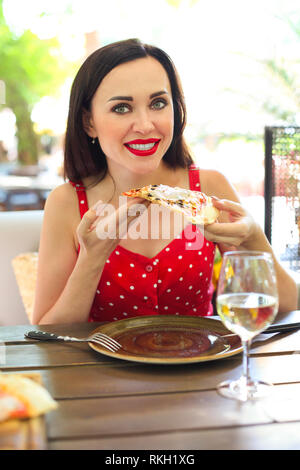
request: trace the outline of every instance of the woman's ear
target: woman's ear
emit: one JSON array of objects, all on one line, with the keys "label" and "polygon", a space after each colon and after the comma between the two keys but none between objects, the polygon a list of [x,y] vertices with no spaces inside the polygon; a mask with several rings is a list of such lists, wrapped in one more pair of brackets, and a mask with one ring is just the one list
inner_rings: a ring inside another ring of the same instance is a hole
[{"label": "woman's ear", "polygon": [[95,130],[94,131],[93,120],[90,111],[83,109],[82,118],[83,127],[88,136],[92,138],[96,138],[97,136],[97,134]]}]

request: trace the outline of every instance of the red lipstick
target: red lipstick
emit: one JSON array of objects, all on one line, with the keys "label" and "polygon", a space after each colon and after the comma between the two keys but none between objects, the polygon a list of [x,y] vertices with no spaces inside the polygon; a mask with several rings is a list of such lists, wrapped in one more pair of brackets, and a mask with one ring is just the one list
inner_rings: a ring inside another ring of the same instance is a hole
[{"label": "red lipstick", "polygon": [[152,139],[138,139],[131,141],[128,142],[124,144],[127,149],[132,153],[137,156],[146,156],[153,155],[156,151],[160,142],[160,139],[150,138]]}]

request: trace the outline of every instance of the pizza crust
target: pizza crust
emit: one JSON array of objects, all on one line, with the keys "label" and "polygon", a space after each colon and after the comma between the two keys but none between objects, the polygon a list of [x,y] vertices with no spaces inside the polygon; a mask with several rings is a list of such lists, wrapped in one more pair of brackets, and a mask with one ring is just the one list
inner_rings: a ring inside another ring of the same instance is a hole
[{"label": "pizza crust", "polygon": [[212,198],[201,192],[186,189],[178,187],[172,187],[165,185],[151,185],[141,188],[133,189],[122,194],[129,197],[139,197],[148,200],[152,203],[158,204],[176,212],[183,214],[186,218],[188,220],[195,224],[202,225],[207,225],[215,222],[219,214],[219,210],[213,206]]}]

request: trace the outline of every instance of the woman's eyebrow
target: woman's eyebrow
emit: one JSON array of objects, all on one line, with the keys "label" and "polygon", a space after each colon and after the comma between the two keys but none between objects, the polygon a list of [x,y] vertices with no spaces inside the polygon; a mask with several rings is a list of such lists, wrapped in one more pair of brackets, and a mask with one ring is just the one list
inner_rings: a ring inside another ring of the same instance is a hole
[{"label": "woman's eyebrow", "polygon": [[164,94],[168,94],[169,93],[165,90],[161,90],[163,91],[159,91],[154,93],[150,95],[150,98],[153,98]]},{"label": "woman's eyebrow", "polygon": [[133,101],[133,97],[129,96],[115,96],[111,98],[107,101],[119,100],[117,101],[121,100],[128,101]]},{"label": "woman's eyebrow", "polygon": [[[131,96],[115,96],[111,98],[107,101],[112,101],[116,100],[121,101],[133,101],[133,97]],[[156,92],[151,94],[150,97],[151,98],[153,98],[164,94],[168,94],[167,91],[163,90]]]}]

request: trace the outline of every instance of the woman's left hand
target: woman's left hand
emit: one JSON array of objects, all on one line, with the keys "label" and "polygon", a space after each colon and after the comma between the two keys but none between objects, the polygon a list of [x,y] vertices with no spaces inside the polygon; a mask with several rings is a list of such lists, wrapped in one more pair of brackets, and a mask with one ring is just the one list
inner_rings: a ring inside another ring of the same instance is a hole
[{"label": "woman's left hand", "polygon": [[225,199],[221,200],[213,197],[213,203],[215,207],[221,211],[218,222],[205,226],[205,237],[209,240],[218,244],[220,249],[222,252],[242,247],[246,249],[251,249],[251,243],[253,239],[254,241],[259,229],[258,225],[250,214],[243,208],[241,204]]}]

